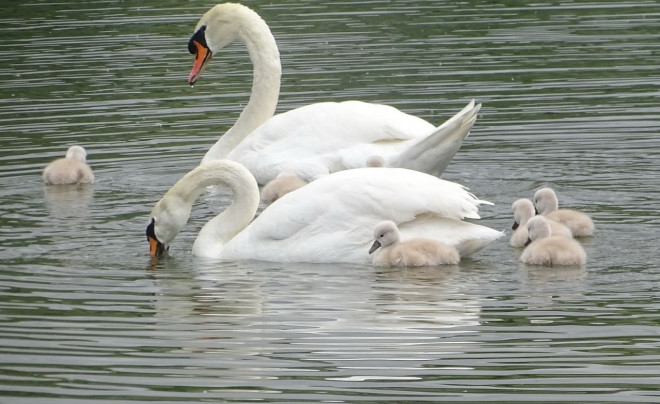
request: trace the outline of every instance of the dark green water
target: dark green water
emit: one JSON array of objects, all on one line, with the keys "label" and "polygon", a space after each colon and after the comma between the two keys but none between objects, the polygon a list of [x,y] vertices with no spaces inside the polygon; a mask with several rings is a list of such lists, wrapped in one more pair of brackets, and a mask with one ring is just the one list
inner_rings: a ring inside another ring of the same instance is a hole
[{"label": "dark green water", "polygon": [[[249,2],[271,26],[282,53],[283,79],[279,111],[323,100],[359,99],[390,104],[437,124],[477,97],[484,105],[473,131],[443,177],[461,183],[496,206],[483,209],[484,224],[504,230],[512,225],[511,202],[549,184],[558,191],[562,204],[590,213],[596,221],[597,235],[584,243],[590,260],[585,269],[542,269],[519,264],[518,253],[503,239],[452,269],[391,270],[335,265],[274,264],[257,262],[220,263],[193,258],[190,251],[196,232],[228,197],[210,192],[195,207],[191,222],[173,244],[172,257],[151,268],[143,233],[151,207],[176,180],[198,164],[206,149],[234,122],[248,98],[252,67],[243,47],[234,45],[217,56],[195,88],[185,85],[192,62],[186,43],[199,17],[212,3],[173,1],[62,1],[13,2],[0,10],[0,380],[0,403],[213,402],[408,402],[433,401],[514,402],[660,402],[660,271],[657,247],[660,236],[660,151],[660,7],[656,1],[489,2],[475,1]],[[90,187],[44,188],[40,176],[43,167],[75,143],[85,146],[98,181]]]}]

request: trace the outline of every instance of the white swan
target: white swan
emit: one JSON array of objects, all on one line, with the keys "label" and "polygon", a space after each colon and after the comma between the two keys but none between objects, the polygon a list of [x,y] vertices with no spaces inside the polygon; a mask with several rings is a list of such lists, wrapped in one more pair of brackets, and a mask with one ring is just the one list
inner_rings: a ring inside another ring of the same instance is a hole
[{"label": "white swan", "polygon": [[283,171],[292,171],[307,182],[339,170],[364,167],[369,156],[381,155],[387,167],[403,167],[438,175],[442,173],[467,136],[476,119],[481,105],[472,101],[460,112],[443,124],[437,127],[420,118],[406,114],[390,106],[355,101],[315,103],[273,116],[279,97],[281,67],[278,48],[267,24],[253,10],[238,4],[227,3],[217,5],[205,13],[199,21],[189,42],[189,51],[195,55],[194,64],[188,80],[191,85],[197,81],[213,56],[224,47],[235,41],[244,42],[254,66],[252,91],[248,102],[235,124],[213,145],[203,158],[204,162],[225,158],[240,162],[252,172],[259,184],[265,184]]},{"label": "white swan", "polygon": [[546,218],[542,216],[535,216],[527,222],[529,237],[528,243],[520,258],[524,262],[529,264],[550,266],[557,265],[584,265],[586,262],[586,253],[581,245],[575,239],[558,236],[551,236],[550,226]]},{"label": "white swan", "polygon": [[456,248],[447,245],[430,239],[415,238],[404,241],[400,241],[400,237],[397,225],[393,222],[388,220],[382,222],[377,225],[374,231],[374,241],[369,251],[369,254],[376,253],[373,257],[372,262],[375,266],[392,267],[421,266],[450,265],[457,265],[460,261],[460,257]]},{"label": "white swan", "polygon": [[[514,224],[511,226],[514,231],[510,239],[510,245],[514,247],[523,247],[528,239],[527,221],[535,215],[535,211],[534,206],[531,200],[524,198],[513,202],[512,207],[514,218]],[[548,220],[551,227],[551,234],[554,236],[572,237],[572,233],[568,227],[560,223],[553,220]]]},{"label": "white swan", "polygon": [[77,145],[69,147],[64,158],[57,159],[47,165],[44,170],[42,176],[44,183],[48,185],[62,185],[69,184],[92,183],[94,180],[94,175],[91,169],[86,163],[86,158],[87,154],[84,148]]},{"label": "white swan", "polygon": [[244,166],[230,160],[219,160],[203,164],[187,174],[173,186],[153,208],[147,229],[152,255],[161,255],[167,251],[171,242],[187,222],[193,203],[207,186],[223,184],[233,190],[234,198],[231,205],[202,228],[193,246],[193,255],[230,260],[239,259],[252,259],[281,262],[350,263],[371,263],[368,251],[373,227],[382,220],[391,219],[398,225],[403,237],[415,236],[433,239],[456,247],[462,256],[467,256],[481,249],[503,234],[484,226],[462,221],[463,217],[478,219],[478,205],[489,202],[479,200],[460,185],[412,170],[393,168],[365,168],[343,171],[323,177],[277,200],[252,221],[259,204],[259,189],[254,178]]},{"label": "white swan", "polygon": [[594,228],[594,224],[592,220],[587,214],[571,209],[558,209],[558,199],[554,191],[550,188],[542,188],[537,191],[534,196],[534,204],[537,212],[547,218],[561,223],[567,226],[576,237],[593,235]]}]

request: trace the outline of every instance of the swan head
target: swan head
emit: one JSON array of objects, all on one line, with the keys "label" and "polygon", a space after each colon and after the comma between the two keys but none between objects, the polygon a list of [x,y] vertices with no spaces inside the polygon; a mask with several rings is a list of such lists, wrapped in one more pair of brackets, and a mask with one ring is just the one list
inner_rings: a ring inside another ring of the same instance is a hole
[{"label": "swan head", "polygon": [[386,247],[395,243],[399,241],[399,232],[397,226],[394,222],[390,221],[384,221],[379,223],[376,227],[374,231],[374,241],[368,253],[371,254],[381,247]]},{"label": "swan head", "polygon": [[174,196],[166,194],[153,208],[146,231],[146,235],[150,246],[150,255],[155,256],[167,255],[171,242],[185,225],[190,215],[191,209],[190,205],[185,203]]},{"label": "swan head", "polygon": [[549,223],[545,217],[541,216],[535,216],[528,220],[527,224],[528,234],[528,240],[524,245],[526,246],[538,239],[539,239],[551,236],[551,228]]},{"label": "swan head", "polygon": [[242,28],[241,24],[245,21],[244,14],[247,13],[254,14],[254,12],[248,8],[239,4],[231,3],[223,3],[215,6],[205,13],[199,21],[192,36],[189,41],[188,46],[189,52],[195,56],[193,67],[188,79],[188,83],[192,86],[201,76],[206,67],[210,61],[214,53],[225,47],[236,40],[239,32]]},{"label": "swan head", "polygon": [[554,191],[550,188],[542,188],[537,191],[534,196],[534,200],[535,210],[536,214],[545,214],[553,211],[558,209],[558,200],[556,195]]},{"label": "swan head", "polygon": [[535,215],[534,206],[530,199],[522,198],[524,199],[519,199],[513,202],[512,207],[514,214],[514,223],[511,230],[516,230],[520,225],[526,223],[531,217]]},{"label": "swan head", "polygon": [[76,145],[70,147],[67,151],[65,158],[79,161],[85,163],[87,154],[85,149],[83,147]]}]

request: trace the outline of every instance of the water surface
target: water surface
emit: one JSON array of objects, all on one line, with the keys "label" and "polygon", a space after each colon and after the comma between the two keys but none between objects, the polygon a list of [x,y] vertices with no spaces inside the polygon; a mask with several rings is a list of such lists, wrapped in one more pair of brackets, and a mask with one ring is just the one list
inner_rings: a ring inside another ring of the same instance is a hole
[{"label": "water surface", "polygon": [[[175,181],[198,164],[205,151],[236,119],[250,94],[251,66],[243,46],[232,46],[219,53],[194,89],[185,84],[192,62],[186,45],[198,18],[212,4],[180,1],[139,2],[44,0],[5,6],[0,13],[0,278],[0,390],[3,403],[201,402],[208,401],[322,402],[455,401],[494,402],[660,402],[659,253],[660,182],[656,166],[660,151],[658,107],[660,8],[655,1],[607,2],[485,2],[373,1],[351,2],[249,2],[271,26],[281,50],[284,76],[278,112],[317,101],[359,99],[388,104],[440,124],[474,97],[484,103],[476,126],[443,177],[461,183],[496,205],[482,210],[484,224],[504,230],[511,226],[510,202],[548,184],[558,190],[562,204],[590,213],[596,221],[597,236],[583,241],[590,260],[585,268],[547,269],[523,265],[504,239],[452,268],[390,269],[342,265],[276,264],[251,261],[220,263],[193,257],[190,251],[196,232],[229,198],[223,193],[206,193],[195,207],[190,224],[174,242],[170,258],[151,264],[143,231],[152,206]],[[73,144],[85,145],[98,182],[90,186],[43,187],[40,176],[42,168]]]}]

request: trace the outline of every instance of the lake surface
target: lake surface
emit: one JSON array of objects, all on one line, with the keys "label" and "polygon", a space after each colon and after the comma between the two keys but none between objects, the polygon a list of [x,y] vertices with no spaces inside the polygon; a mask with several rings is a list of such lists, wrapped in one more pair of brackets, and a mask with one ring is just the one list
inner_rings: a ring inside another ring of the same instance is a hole
[{"label": "lake surface", "polygon": [[[164,0],[160,2],[37,0],[4,5],[0,13],[0,390],[1,403],[220,402],[660,402],[660,214],[660,41],[660,5],[655,1],[542,1],[537,3],[472,1],[249,2],[271,26],[282,53],[283,81],[279,112],[316,101],[358,99],[388,104],[440,124],[474,97],[484,103],[477,124],[442,178],[462,183],[495,206],[482,208],[483,224],[510,232],[512,201],[549,184],[557,190],[561,204],[592,214],[598,228],[595,237],[582,241],[589,256],[586,268],[551,269],[527,266],[517,261],[520,253],[502,239],[454,268],[380,269],[367,266],[216,262],[193,257],[190,251],[196,232],[229,198],[223,193],[206,193],[196,205],[190,222],[172,245],[170,258],[151,263],[144,234],[151,207],[178,178],[197,165],[207,148],[234,122],[250,95],[251,65],[243,46],[232,46],[219,53],[194,89],[185,83],[193,61],[186,44],[198,19],[213,3]],[[43,187],[40,170],[74,143],[85,146],[98,181],[89,187]]]}]

